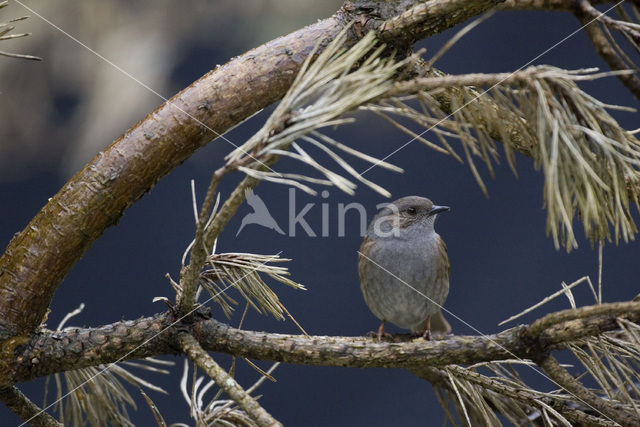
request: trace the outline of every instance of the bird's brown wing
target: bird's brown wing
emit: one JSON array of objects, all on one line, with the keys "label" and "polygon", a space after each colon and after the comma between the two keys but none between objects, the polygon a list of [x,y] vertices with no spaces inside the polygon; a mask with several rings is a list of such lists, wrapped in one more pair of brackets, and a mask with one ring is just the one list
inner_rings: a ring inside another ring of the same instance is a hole
[{"label": "bird's brown wing", "polygon": [[443,239],[438,236],[437,252],[439,256],[444,262],[436,264],[436,280],[449,280],[450,268],[450,264],[446,245]]},{"label": "bird's brown wing", "polygon": [[[442,280],[447,282],[448,285],[450,270],[450,264],[446,244],[442,238],[438,237],[438,243],[437,248],[438,256],[441,257],[444,262],[438,265],[436,272],[436,281]],[[452,329],[449,323],[445,318],[441,310],[438,310],[431,318],[431,330],[437,335],[443,336],[449,334]]]},{"label": "bird's brown wing", "polygon": [[375,242],[371,239],[369,237],[365,236],[361,245],[359,249],[358,258],[358,270],[361,281],[366,272],[367,268],[370,268],[371,262],[366,256],[362,255],[371,253],[371,247]]}]

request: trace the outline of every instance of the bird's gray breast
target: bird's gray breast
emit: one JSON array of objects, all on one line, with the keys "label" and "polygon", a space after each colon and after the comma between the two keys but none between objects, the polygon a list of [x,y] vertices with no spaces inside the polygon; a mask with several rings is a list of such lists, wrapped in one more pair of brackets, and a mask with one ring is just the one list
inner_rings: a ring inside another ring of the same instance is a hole
[{"label": "bird's gray breast", "polygon": [[448,259],[445,259],[447,267],[446,274],[443,275],[442,256],[446,257],[446,251],[442,250],[440,237],[431,228],[430,232],[415,233],[388,238],[377,238],[372,241],[367,255],[371,261],[365,259],[361,262],[369,262],[361,271],[361,287],[367,305],[378,318],[389,321],[403,328],[419,331],[423,328],[427,316],[435,313],[446,298],[448,292]]}]

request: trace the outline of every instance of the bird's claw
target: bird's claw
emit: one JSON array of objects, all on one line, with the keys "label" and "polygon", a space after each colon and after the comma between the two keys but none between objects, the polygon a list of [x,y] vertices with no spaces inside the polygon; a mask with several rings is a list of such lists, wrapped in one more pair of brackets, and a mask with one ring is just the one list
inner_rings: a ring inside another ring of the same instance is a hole
[{"label": "bird's claw", "polygon": [[394,342],[394,337],[392,334],[385,332],[381,335],[377,334],[379,332],[371,331],[364,335],[366,336],[366,337],[374,339],[379,342],[386,341]]}]

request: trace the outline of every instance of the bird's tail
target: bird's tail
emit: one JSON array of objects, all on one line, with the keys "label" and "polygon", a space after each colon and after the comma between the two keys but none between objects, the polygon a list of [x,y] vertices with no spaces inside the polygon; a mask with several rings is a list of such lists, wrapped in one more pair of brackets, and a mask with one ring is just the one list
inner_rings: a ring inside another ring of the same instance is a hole
[{"label": "bird's tail", "polygon": [[450,333],[452,329],[449,323],[445,318],[441,310],[439,310],[431,316],[431,320],[430,327],[433,334],[445,336]]}]

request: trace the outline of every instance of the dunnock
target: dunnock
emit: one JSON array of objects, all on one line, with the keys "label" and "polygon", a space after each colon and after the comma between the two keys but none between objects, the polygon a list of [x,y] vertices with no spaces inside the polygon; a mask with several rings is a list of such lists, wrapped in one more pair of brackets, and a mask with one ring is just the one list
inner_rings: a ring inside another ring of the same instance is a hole
[{"label": "dunnock", "polygon": [[430,199],[416,196],[408,196],[397,200],[383,208],[370,223],[360,249],[358,266],[361,288],[365,301],[369,308],[382,322],[378,330],[378,341],[382,338],[386,321],[421,335],[426,339],[430,339],[432,325],[435,332],[450,333],[450,328],[440,311],[449,291],[449,262],[445,243],[434,229],[434,223],[438,213],[448,211],[450,207],[434,205]]}]

